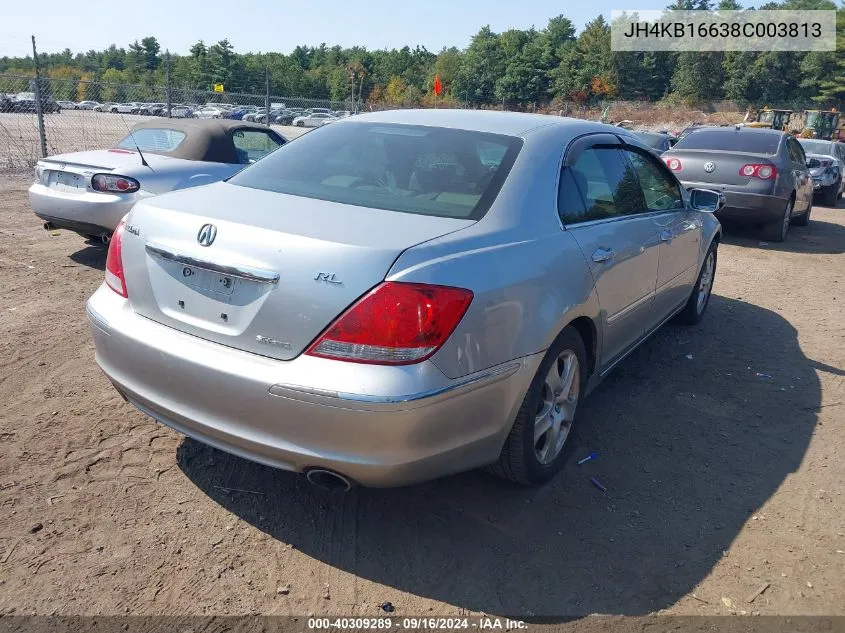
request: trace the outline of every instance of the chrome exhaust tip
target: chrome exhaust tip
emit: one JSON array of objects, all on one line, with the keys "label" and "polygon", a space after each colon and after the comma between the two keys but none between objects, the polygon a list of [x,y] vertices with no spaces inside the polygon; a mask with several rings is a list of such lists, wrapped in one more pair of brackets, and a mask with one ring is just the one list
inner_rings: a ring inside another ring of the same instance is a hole
[{"label": "chrome exhaust tip", "polygon": [[323,469],[314,468],[309,470],[305,473],[306,479],[313,485],[329,492],[334,492],[338,491],[347,492],[352,488],[352,482],[345,477],[337,473]]},{"label": "chrome exhaust tip", "polygon": [[54,230],[55,227],[49,222],[44,222],[43,225],[43,229],[49,231]]},{"label": "chrome exhaust tip", "polygon": [[107,246],[109,245],[111,238],[110,234],[104,233],[99,237],[104,245]]}]

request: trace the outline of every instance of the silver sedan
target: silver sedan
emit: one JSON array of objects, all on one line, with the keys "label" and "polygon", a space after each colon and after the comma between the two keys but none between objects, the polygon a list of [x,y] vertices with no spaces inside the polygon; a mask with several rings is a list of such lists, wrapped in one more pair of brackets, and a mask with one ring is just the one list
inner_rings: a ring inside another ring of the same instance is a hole
[{"label": "silver sedan", "polygon": [[121,224],[110,245],[104,283],[86,304],[99,365],[127,401],[162,423],[217,448],[282,469],[304,473],[312,483],[332,488],[403,485],[487,465],[506,479],[539,485],[555,475],[565,463],[579,404],[610,370],[670,317],[697,324],[709,304],[721,230],[715,214],[725,198],[709,190],[685,191],[671,172],[632,132],[592,122],[530,114],[412,109],[349,117],[301,137],[224,182],[139,201]]}]

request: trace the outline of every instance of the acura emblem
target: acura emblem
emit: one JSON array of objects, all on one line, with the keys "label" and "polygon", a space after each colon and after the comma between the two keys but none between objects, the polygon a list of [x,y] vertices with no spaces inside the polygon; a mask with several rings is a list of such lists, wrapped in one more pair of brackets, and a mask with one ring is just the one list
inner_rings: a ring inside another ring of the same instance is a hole
[{"label": "acura emblem", "polygon": [[708,173],[712,173],[715,169],[715,163],[711,162],[706,162],[704,165],[704,171]]},{"label": "acura emblem", "polygon": [[217,232],[217,228],[212,224],[206,224],[201,227],[197,236],[197,240],[199,244],[206,247],[211,245],[215,240]]}]

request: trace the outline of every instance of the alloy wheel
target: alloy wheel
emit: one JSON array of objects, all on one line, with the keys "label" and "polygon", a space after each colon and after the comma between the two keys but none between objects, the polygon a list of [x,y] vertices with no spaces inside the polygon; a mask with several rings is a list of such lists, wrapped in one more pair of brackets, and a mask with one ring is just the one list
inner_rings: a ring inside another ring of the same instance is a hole
[{"label": "alloy wheel", "polygon": [[534,449],[537,460],[544,465],[550,464],[561,452],[570,433],[578,401],[580,386],[580,369],[577,355],[572,350],[564,350],[552,364],[546,376],[542,389],[541,397],[534,423]]}]

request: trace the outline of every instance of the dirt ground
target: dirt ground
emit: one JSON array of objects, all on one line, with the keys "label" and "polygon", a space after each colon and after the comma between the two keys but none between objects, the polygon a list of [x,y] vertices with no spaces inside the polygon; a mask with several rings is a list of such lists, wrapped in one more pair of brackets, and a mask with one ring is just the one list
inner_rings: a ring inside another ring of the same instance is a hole
[{"label": "dirt ground", "polygon": [[[576,457],[599,450],[599,459],[579,467],[573,463],[549,485],[536,491],[511,486],[479,471],[401,490],[355,490],[332,496],[310,486],[302,477],[247,462],[181,437],[125,405],[95,365],[83,303],[102,281],[105,252],[67,231],[52,236],[30,212],[25,198],[30,176],[0,176],[0,333],[0,614],[306,614],[379,615],[378,604],[390,600],[397,616],[463,614],[577,616],[587,614],[845,614],[845,257],[845,202],[836,210],[816,207],[809,228],[794,227],[785,245],[761,245],[754,234],[729,233],[721,247],[715,293],[704,322],[693,329],[670,324],[619,367],[582,405]],[[594,476],[608,489],[605,495],[589,483]]]}]

